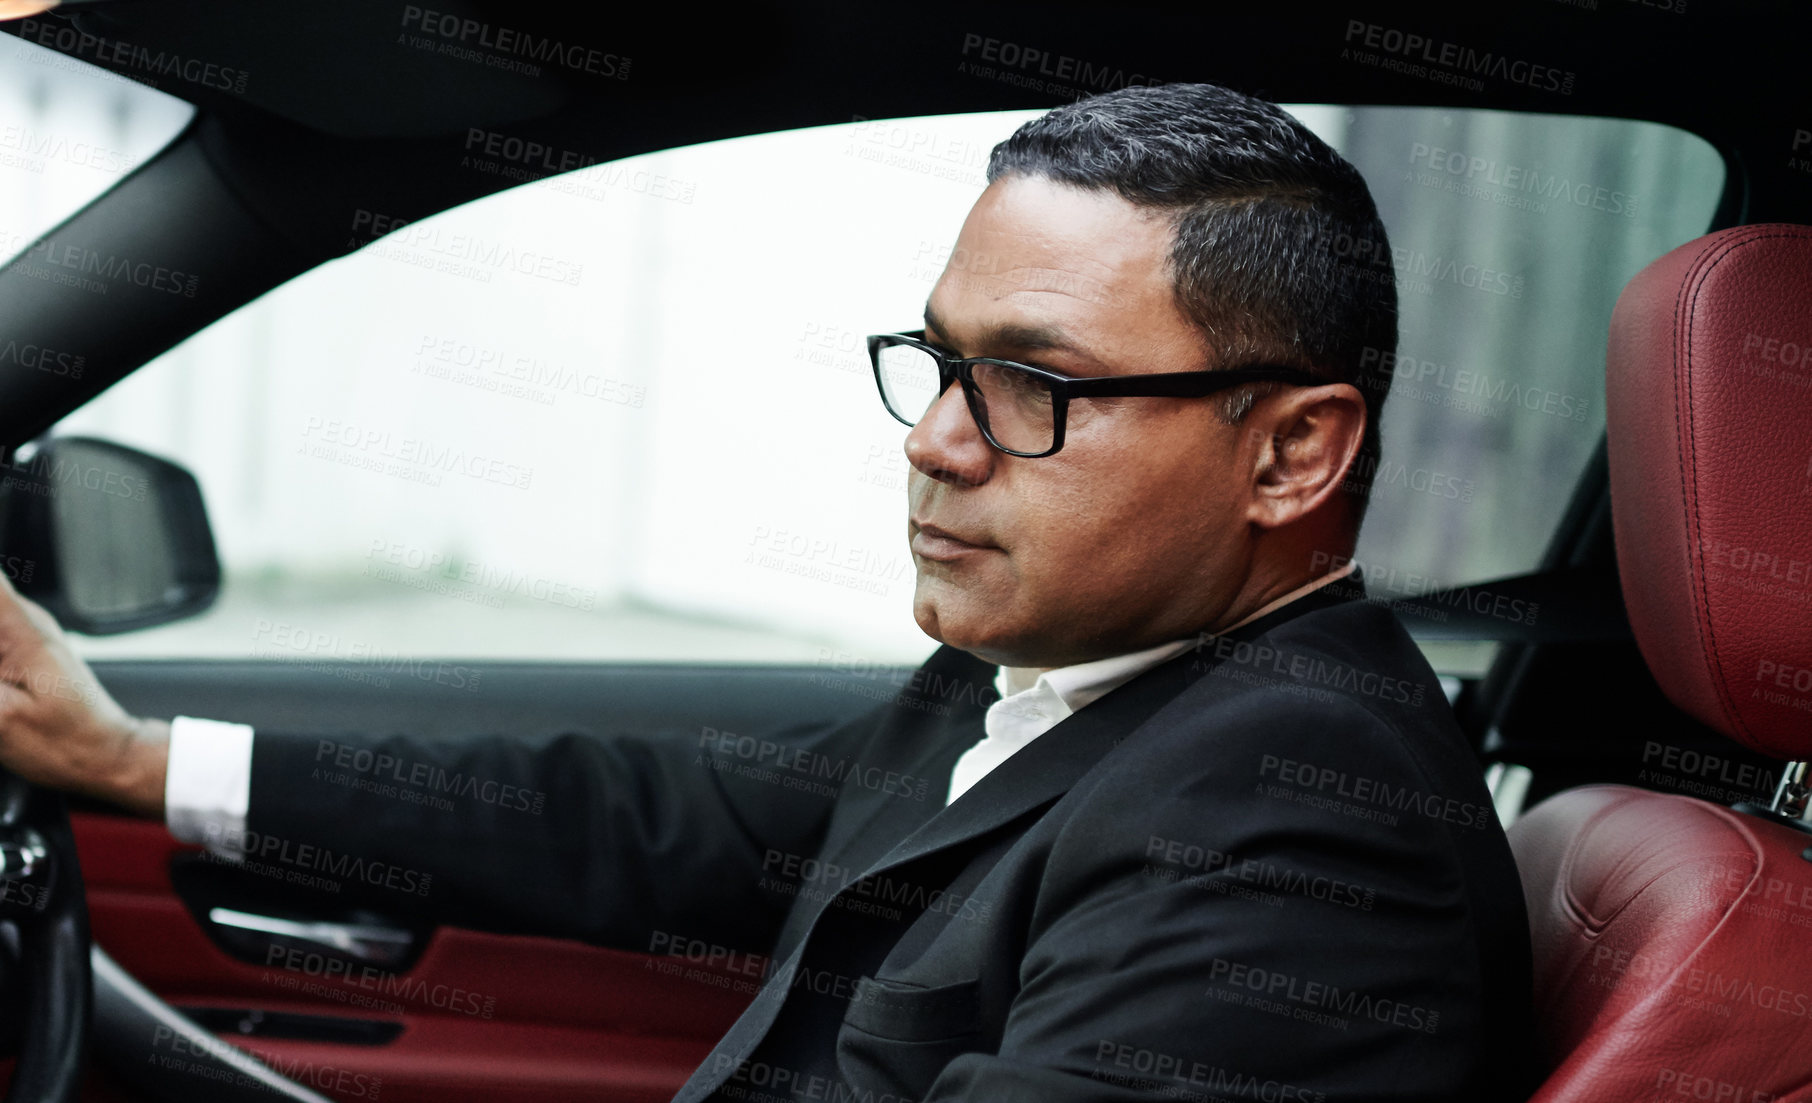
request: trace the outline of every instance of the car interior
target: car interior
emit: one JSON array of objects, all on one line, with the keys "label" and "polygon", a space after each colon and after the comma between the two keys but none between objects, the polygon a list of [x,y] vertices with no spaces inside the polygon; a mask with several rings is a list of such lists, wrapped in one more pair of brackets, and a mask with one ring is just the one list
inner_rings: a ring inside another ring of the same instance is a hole
[{"label": "car interior", "polygon": [[[1520,459],[1404,483],[1368,526],[1435,512],[1460,535],[1364,563],[1376,586],[1408,563],[1393,609],[1431,658],[1509,829],[1531,918],[1543,1101],[1812,1100],[1812,819],[1812,187],[1812,129],[1794,12],[1763,0],[1515,0],[1481,9],[1399,3],[1198,8],[933,4],[906,10],[748,4],[705,12],[458,0],[394,6],[361,0],[69,0],[46,14],[0,23],[16,48],[0,69],[148,86],[191,110],[172,136],[51,226],[8,214],[0,279],[0,563],[15,586],[96,647],[86,655],[107,690],[135,715],[224,717],[283,731],[397,730],[437,738],[615,729],[695,741],[701,729],[784,738],[789,725],[859,716],[917,664],[822,644],[690,660],[684,651],[499,657],[458,636],[412,676],[375,680],[338,644],[310,663],[244,646],[288,615],[235,604],[232,648],[132,652],[130,641],[195,623],[233,595],[242,543],[222,518],[254,509],[200,457],[219,420],[180,417],[129,387],[315,277],[400,245],[451,256],[448,239],[403,234],[633,159],[812,132],[888,159],[902,190],[973,197],[987,142],[925,155],[945,117],[1025,114],[1125,82],[1214,81],[1340,125],[1397,241],[1405,325],[1385,428],[1442,425],[1446,440],[1490,435]],[[761,961],[672,934],[657,945],[612,948],[522,931],[447,927],[407,894],[342,891],[214,860],[152,820],[0,778],[0,1053],[11,1053],[9,1100],[668,1100],[755,993]],[[576,266],[517,271],[553,329],[598,327],[601,310],[650,311],[637,280],[688,296],[722,244],[727,280],[775,283],[718,237],[676,272],[628,271],[616,305],[586,305]],[[580,211],[626,208],[625,233],[708,193],[784,189],[802,209],[830,204],[831,176],[708,175],[682,166]],[[946,240],[905,261],[839,224],[784,251],[820,255],[825,284],[860,282],[862,256],[916,288],[953,260]],[[1470,357],[1550,390],[1478,415],[1437,365]],[[648,512],[681,530],[729,504],[683,497],[687,480],[738,486],[734,458],[668,475]],[[819,308],[792,352],[804,383],[873,388],[844,362],[817,367]],[[683,400],[624,368],[609,382],[617,415]],[[158,449],[84,419],[111,401],[118,421],[164,419]],[[800,428],[772,446],[804,457],[863,447]],[[744,517],[735,559],[786,544],[757,514]],[[46,156],[41,120],[0,131],[0,151]],[[357,309],[380,313],[401,267],[392,256]],[[292,528],[341,505],[298,500],[271,508]],[[892,474],[861,489],[876,512],[898,505]],[[710,449],[713,435],[679,426],[673,454]],[[351,322],[316,314],[311,329],[350,345]],[[1437,194],[1459,214],[1409,225]],[[740,400],[702,387],[690,412]],[[911,330],[921,301],[902,298],[896,325]],[[1593,167],[1543,191],[1570,159]],[[557,459],[531,473],[561,487]]]}]

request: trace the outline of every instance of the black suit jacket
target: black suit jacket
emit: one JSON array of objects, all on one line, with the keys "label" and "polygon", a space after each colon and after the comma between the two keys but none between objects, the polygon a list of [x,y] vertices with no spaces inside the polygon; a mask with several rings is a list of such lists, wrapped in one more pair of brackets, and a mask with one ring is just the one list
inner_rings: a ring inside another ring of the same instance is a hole
[{"label": "black suit jacket", "polygon": [[[762,991],[675,1099],[1082,1101],[1166,1095],[1187,1100],[1520,1100],[1528,1097],[1530,949],[1520,882],[1480,773],[1432,671],[1391,613],[1337,582],[1148,671],[1053,727],[944,808],[953,762],[980,737],[995,668],[959,651],[940,647],[896,700],[856,723],[759,737],[717,732],[562,737],[539,745],[499,738],[446,747],[397,737],[355,743],[469,797],[513,787],[513,800],[463,799],[449,812],[319,773],[347,741],[261,732],[255,738],[250,829],[432,872],[434,917],[478,928],[564,935],[646,952],[688,940],[772,954]],[[540,810],[514,807],[533,792]]]}]

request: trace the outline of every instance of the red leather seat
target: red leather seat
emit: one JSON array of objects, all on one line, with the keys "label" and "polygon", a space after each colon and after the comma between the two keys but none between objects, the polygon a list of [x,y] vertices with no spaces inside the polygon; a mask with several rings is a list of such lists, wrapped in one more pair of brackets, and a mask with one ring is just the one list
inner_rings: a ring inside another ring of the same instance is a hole
[{"label": "red leather seat", "polygon": [[[1642,656],[1675,705],[1754,750],[1789,760],[1812,760],[1812,227],[1773,224],[1740,227],[1699,238],[1654,261],[1631,281],[1614,309],[1607,360],[1607,428],[1615,541],[1626,606]],[[1545,1103],[1812,1101],[1812,833],[1696,799],[1623,786],[1592,785],[1560,793],[1537,806],[1509,829],[1528,901],[1535,960],[1535,1009],[1550,1074],[1534,1100]]]}]

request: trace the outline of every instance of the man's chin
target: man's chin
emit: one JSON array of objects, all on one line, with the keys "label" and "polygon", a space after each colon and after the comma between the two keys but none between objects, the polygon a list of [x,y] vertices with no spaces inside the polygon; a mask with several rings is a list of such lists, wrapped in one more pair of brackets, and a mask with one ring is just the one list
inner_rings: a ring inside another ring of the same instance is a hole
[{"label": "man's chin", "polygon": [[996,665],[1038,665],[1021,661],[1025,656],[1024,634],[1005,632],[1006,626],[998,615],[989,615],[984,610],[962,608],[966,603],[954,603],[927,598],[922,587],[914,603],[914,615],[920,629],[936,641]]},{"label": "man's chin", "polygon": [[941,580],[928,579],[921,573],[914,598],[913,615],[920,629],[933,639],[948,646],[975,654],[985,659],[997,643],[989,629],[1000,625],[998,616],[990,617],[965,594]]}]

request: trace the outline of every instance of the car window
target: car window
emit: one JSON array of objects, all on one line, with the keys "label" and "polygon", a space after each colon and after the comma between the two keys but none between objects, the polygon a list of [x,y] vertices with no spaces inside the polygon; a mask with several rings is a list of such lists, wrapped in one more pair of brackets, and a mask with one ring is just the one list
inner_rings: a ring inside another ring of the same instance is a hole
[{"label": "car window", "polygon": [[[388,657],[916,663],[934,647],[909,614],[914,570],[905,543],[903,428],[882,410],[865,356],[865,334],[912,329],[983,179],[988,154],[1030,111],[845,123],[705,144],[546,175],[575,161],[505,134],[475,133],[457,170],[530,182],[409,226],[384,210],[358,211],[345,230],[356,251],[267,294],[143,368],[58,427],[108,437],[180,460],[201,479],[227,578],[217,607],[194,621],[81,644],[88,654],[383,660]],[[1630,121],[1456,110],[1303,106],[1291,109],[1356,163],[1373,188],[1392,241],[1402,314],[1372,505],[1356,553],[1380,597],[1397,598],[1532,569],[1603,426],[1602,356],[1611,306],[1626,280],[1656,255],[1705,231],[1723,182],[1722,163],[1706,142],[1676,129]],[[1442,672],[1477,672],[1489,651],[1429,647]]]},{"label": "car window", "polygon": [[[0,263],[14,258],[169,143],[195,114],[190,104],[141,82],[125,79],[22,38],[0,34],[0,224]],[[42,247],[25,271],[34,277],[69,282],[81,261],[56,250],[54,241]],[[0,365],[18,362],[0,357]]]}]

